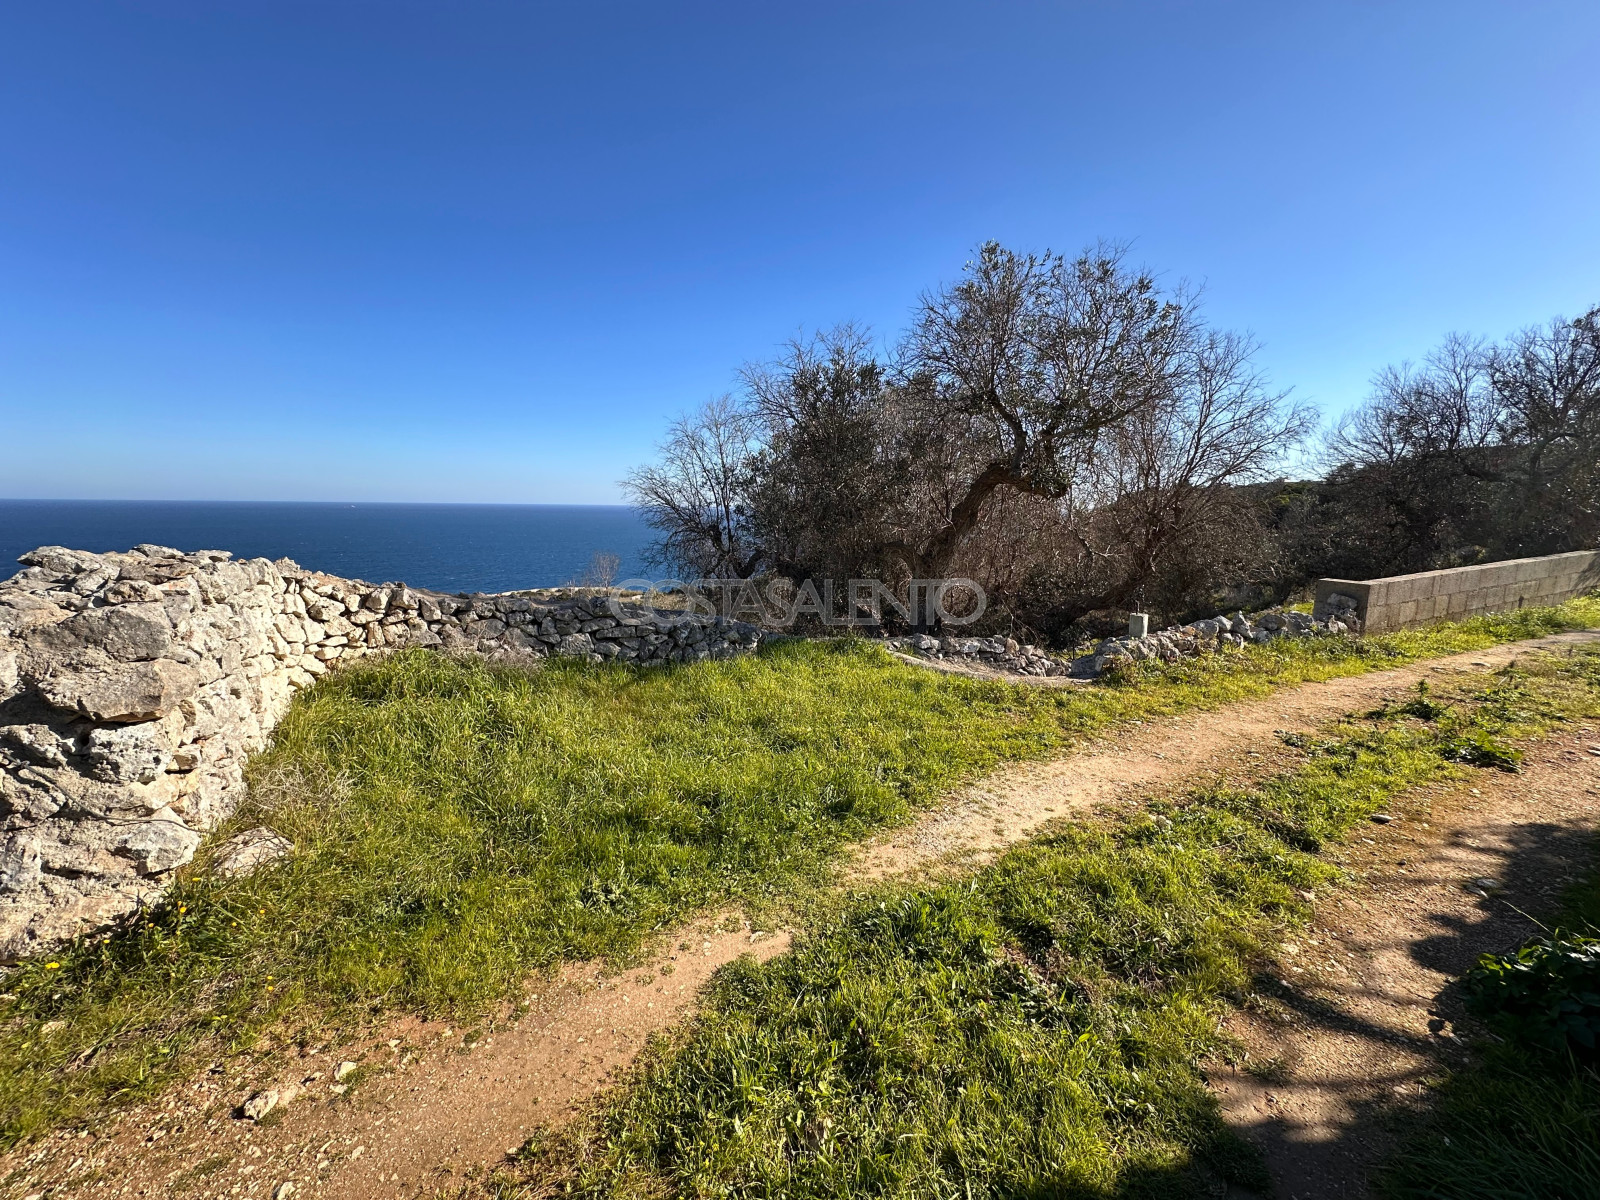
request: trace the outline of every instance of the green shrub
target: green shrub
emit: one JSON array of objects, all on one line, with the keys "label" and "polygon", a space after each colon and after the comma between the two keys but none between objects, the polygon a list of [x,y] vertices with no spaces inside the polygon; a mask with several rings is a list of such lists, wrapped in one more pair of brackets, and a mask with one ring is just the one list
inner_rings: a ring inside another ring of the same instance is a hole
[{"label": "green shrub", "polygon": [[1600,938],[1556,935],[1531,941],[1511,955],[1483,954],[1463,982],[1469,1010],[1502,1036],[1520,1042],[1557,1050],[1569,1048],[1583,1057],[1594,1056],[1600,1047]]},{"label": "green shrub", "polygon": [[1393,710],[1400,714],[1412,716],[1425,721],[1434,721],[1448,713],[1451,707],[1449,703],[1440,703],[1434,698],[1428,680],[1421,680],[1416,684],[1416,697]]},{"label": "green shrub", "polygon": [[1519,772],[1521,768],[1522,752],[1481,729],[1474,729],[1466,732],[1448,743],[1444,749],[1444,755],[1448,760],[1477,767],[1498,769],[1510,773]]}]

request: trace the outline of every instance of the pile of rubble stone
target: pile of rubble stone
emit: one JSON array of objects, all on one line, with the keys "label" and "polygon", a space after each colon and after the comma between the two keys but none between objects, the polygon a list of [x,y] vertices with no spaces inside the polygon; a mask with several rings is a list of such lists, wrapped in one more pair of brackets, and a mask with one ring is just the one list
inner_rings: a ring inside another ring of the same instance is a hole
[{"label": "pile of rubble stone", "polygon": [[893,649],[931,660],[962,665],[977,665],[1014,674],[1033,676],[1053,676],[1066,675],[1069,669],[1066,663],[1052,657],[1040,647],[1019,643],[1013,638],[996,636],[976,638],[935,637],[923,634],[887,639],[885,644]]},{"label": "pile of rubble stone", "polygon": [[1264,644],[1283,638],[1307,637],[1316,634],[1339,634],[1352,631],[1349,624],[1336,618],[1321,619],[1300,612],[1274,610],[1248,616],[1241,612],[1172,627],[1140,637],[1126,636],[1105,639],[1090,652],[1072,660],[1073,675],[1092,677],[1120,664],[1155,659],[1169,662],[1230,646],[1241,647],[1247,643]]},{"label": "pile of rubble stone", "polygon": [[1119,664],[1149,660],[1174,661],[1231,646],[1269,643],[1275,639],[1356,632],[1355,601],[1336,596],[1334,600],[1348,600],[1324,618],[1293,611],[1271,610],[1248,616],[1242,612],[1168,628],[1141,636],[1124,635],[1103,640],[1090,651],[1066,662],[1038,647],[1000,636],[973,638],[937,637],[925,634],[886,639],[885,644],[892,649],[932,661],[961,665],[974,665],[1025,676],[1094,678]]},{"label": "pile of rubble stone", "polygon": [[1336,621],[1355,632],[1360,632],[1362,627],[1360,616],[1361,604],[1355,597],[1339,592],[1333,592],[1319,599],[1313,610],[1314,618],[1325,621]]}]

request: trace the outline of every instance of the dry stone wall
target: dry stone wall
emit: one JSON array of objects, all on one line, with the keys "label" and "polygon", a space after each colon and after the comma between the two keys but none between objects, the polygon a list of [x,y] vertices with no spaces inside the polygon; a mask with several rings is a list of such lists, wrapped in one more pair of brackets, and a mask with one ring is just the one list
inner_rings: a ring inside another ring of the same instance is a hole
[{"label": "dry stone wall", "polygon": [[341,661],[407,646],[432,646],[508,660],[564,655],[593,661],[680,662],[746,653],[759,645],[760,630],[734,621],[687,622],[602,596],[448,595],[392,584],[374,585],[303,570],[290,560],[235,560],[225,551],[184,552],[145,544],[125,553],[96,554],[46,546],[21,557],[25,569],[0,585],[0,960],[14,960],[109,923],[158,897],[176,869],[190,860],[204,833],[233,811],[244,791],[244,760],[263,746],[295,694]]}]

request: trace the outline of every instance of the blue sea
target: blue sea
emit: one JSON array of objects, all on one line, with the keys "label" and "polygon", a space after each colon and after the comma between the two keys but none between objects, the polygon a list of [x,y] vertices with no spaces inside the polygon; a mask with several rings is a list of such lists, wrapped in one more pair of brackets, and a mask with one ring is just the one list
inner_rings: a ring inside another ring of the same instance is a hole
[{"label": "blue sea", "polygon": [[240,557],[291,558],[303,567],[373,582],[399,581],[440,591],[495,592],[560,585],[581,580],[597,554],[613,554],[621,561],[617,579],[645,576],[644,553],[651,534],[636,511],[625,506],[234,502],[52,501],[0,500],[0,580],[10,576],[17,556],[47,543],[96,552],[127,549],[138,543],[154,543],[184,550],[221,549]]}]

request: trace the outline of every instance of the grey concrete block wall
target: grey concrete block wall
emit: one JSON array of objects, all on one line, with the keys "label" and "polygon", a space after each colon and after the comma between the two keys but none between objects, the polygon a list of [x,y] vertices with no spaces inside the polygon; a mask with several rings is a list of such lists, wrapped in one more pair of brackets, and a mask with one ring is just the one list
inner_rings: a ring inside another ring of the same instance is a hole
[{"label": "grey concrete block wall", "polygon": [[1319,579],[1316,583],[1315,613],[1322,618],[1332,611],[1331,598],[1338,593],[1354,598],[1363,631],[1379,633],[1525,607],[1554,605],[1600,588],[1600,551],[1590,550],[1368,580]]}]

